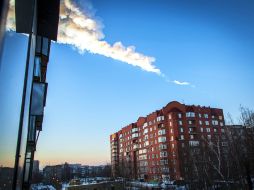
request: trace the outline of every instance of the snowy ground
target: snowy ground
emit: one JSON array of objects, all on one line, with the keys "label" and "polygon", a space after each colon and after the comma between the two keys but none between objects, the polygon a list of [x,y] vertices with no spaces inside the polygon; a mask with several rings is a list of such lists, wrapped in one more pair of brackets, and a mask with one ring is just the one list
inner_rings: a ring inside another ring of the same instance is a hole
[{"label": "snowy ground", "polygon": [[48,185],[38,184],[34,184],[36,185],[31,185],[31,190],[56,190],[52,185]]}]

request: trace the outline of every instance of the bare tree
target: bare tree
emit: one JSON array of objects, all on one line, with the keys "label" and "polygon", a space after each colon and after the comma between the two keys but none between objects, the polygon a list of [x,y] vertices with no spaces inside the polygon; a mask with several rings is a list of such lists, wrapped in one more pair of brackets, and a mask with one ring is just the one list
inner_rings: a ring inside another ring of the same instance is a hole
[{"label": "bare tree", "polygon": [[254,174],[254,117],[254,112],[248,108],[240,106],[240,116],[239,121],[237,126],[232,118],[230,114],[228,114],[228,123],[230,124],[226,129],[226,133],[229,145],[230,161],[235,165],[231,169],[231,176],[235,181],[239,181],[243,187],[246,186],[247,181],[247,188],[251,190],[253,189],[253,185],[251,179]]}]

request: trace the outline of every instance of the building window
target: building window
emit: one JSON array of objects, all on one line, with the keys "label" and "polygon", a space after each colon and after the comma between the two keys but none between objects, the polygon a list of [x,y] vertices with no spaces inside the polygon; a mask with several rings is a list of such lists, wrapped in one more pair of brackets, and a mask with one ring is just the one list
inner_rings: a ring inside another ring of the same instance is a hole
[{"label": "building window", "polygon": [[182,121],[180,120],[178,121],[179,125],[182,125]]},{"label": "building window", "polygon": [[157,119],[158,123],[160,121],[162,121],[164,120],[164,116],[158,116]]},{"label": "building window", "polygon": [[167,149],[167,145],[165,144],[160,144],[159,147],[160,150],[165,149]]},{"label": "building window", "polygon": [[166,134],[165,129],[162,129],[158,131],[158,135],[162,135]]},{"label": "building window", "polygon": [[206,132],[210,132],[210,128],[206,128]]},{"label": "building window", "polygon": [[181,126],[180,128],[180,132],[182,132],[183,134],[184,130]]},{"label": "building window", "polygon": [[137,138],[138,137],[138,133],[133,133],[132,136],[132,138]]},{"label": "building window", "polygon": [[158,128],[163,128],[164,126],[164,124],[162,123],[158,125]]},{"label": "building window", "polygon": [[189,145],[192,146],[198,146],[199,145],[199,141],[189,141]]},{"label": "building window", "polygon": [[182,118],[182,114],[180,113],[178,113],[178,118]]},{"label": "building window", "polygon": [[219,120],[222,120],[224,118],[221,116],[219,116]]},{"label": "building window", "polygon": [[164,165],[168,164],[168,160],[166,159],[162,159],[164,160],[160,160],[160,165]]},{"label": "building window", "polygon": [[170,113],[168,116],[168,119],[172,119],[172,117]]},{"label": "building window", "polygon": [[199,113],[198,116],[199,114],[199,118],[203,117],[201,116],[203,115]]},{"label": "building window", "polygon": [[212,125],[218,125],[218,121],[216,120],[212,120]]},{"label": "building window", "polygon": [[205,121],[205,125],[209,125],[209,121]]},{"label": "building window", "polygon": [[166,137],[159,137],[158,140],[158,142],[166,142]]},{"label": "building window", "polygon": [[220,122],[220,125],[221,127],[225,125],[224,124],[223,122]]},{"label": "building window", "polygon": [[147,128],[144,130],[144,134],[148,133],[148,129]]},{"label": "building window", "polygon": [[194,135],[190,135],[190,139],[194,139]]},{"label": "building window", "polygon": [[163,157],[167,157],[167,152],[166,151],[162,151],[161,153],[160,151],[160,157],[162,158]]},{"label": "building window", "polygon": [[195,117],[195,113],[193,112],[187,112],[186,115],[186,117]]},{"label": "building window", "polygon": [[200,119],[199,121],[199,125],[202,125],[202,121]]},{"label": "building window", "polygon": [[180,140],[184,140],[184,135],[180,135]]},{"label": "building window", "polygon": [[204,114],[204,118],[208,118],[208,114]]}]

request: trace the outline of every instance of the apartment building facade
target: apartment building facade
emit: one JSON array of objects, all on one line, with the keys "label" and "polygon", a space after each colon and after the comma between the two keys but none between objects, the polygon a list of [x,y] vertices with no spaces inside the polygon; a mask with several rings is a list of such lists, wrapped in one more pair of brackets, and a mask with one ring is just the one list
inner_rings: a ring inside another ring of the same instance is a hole
[{"label": "apartment building facade", "polygon": [[164,178],[174,180],[181,180],[185,178],[185,174],[188,169],[186,158],[190,147],[198,150],[198,147],[202,147],[202,143],[213,141],[219,138],[225,131],[224,127],[225,123],[222,109],[182,104],[176,101],[174,101],[167,104],[165,107],[150,114],[145,117],[139,117],[137,121],[124,127],[119,131],[111,135],[110,134],[111,153],[112,175],[115,177],[119,176],[137,179],[154,180],[159,180]]}]

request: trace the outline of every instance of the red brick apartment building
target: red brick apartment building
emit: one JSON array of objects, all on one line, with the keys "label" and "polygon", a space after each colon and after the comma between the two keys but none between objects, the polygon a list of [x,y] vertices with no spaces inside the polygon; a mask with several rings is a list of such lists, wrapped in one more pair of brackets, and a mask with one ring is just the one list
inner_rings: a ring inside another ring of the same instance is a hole
[{"label": "red brick apartment building", "polygon": [[174,101],[167,104],[165,107],[150,114],[145,117],[139,117],[137,121],[124,127],[119,131],[111,135],[110,134],[112,172],[114,177],[121,176],[137,179],[154,180],[158,180],[166,177],[175,180],[179,180],[184,179],[186,168],[185,157],[189,147],[200,147],[203,139],[210,141],[219,136],[224,132],[224,118],[222,109],[182,104],[176,101]]}]

